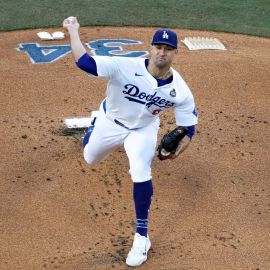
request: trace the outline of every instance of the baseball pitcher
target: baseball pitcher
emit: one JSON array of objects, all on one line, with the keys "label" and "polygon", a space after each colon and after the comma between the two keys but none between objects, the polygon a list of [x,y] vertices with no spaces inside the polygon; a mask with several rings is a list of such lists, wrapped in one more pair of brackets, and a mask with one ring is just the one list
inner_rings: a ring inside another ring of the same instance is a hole
[{"label": "baseball pitcher", "polygon": [[[88,54],[79,37],[79,24],[76,17],[69,17],[63,21],[63,25],[69,33],[73,57],[78,67],[91,76],[109,79],[106,91],[106,98],[101,102],[98,112],[93,119],[92,124],[83,140],[85,161],[89,164],[95,164],[102,160],[115,149],[123,145],[129,161],[129,172],[134,183],[133,194],[136,216],[136,230],[133,245],[127,256],[126,263],[130,266],[138,266],[147,260],[147,253],[151,245],[148,233],[148,216],[153,193],[151,169],[151,164],[157,148],[157,155],[160,160],[174,159],[186,148],[195,132],[195,126],[197,122],[197,115],[193,96],[188,86],[178,72],[171,67],[173,59],[178,55],[178,42],[176,33],[170,30],[164,29],[156,31],[152,39],[152,45],[149,59],[143,58],[92,56]],[[164,136],[156,148],[159,125],[159,115],[172,107],[175,112],[176,128]]]}]

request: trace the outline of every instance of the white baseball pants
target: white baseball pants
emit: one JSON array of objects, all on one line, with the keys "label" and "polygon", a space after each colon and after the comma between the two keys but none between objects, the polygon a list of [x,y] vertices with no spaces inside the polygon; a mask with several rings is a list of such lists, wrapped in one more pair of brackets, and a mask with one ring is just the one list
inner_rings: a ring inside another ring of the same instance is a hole
[{"label": "white baseball pants", "polygon": [[102,160],[115,149],[122,145],[124,145],[125,150],[128,157],[130,169],[129,170],[133,182],[144,182],[149,180],[152,178],[151,171],[151,165],[155,152],[159,127],[159,118],[146,127],[134,130],[130,130],[117,124],[111,120],[107,119],[102,104],[101,104],[96,122],[88,143],[84,148],[84,159],[89,164],[95,164]]}]

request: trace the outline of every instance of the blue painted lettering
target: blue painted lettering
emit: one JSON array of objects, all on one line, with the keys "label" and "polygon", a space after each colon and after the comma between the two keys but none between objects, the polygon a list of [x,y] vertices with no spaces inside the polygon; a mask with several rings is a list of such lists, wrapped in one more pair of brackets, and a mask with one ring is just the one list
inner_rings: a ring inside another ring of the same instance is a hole
[{"label": "blue painted lettering", "polygon": [[25,52],[29,57],[32,63],[34,64],[47,63],[51,63],[61,58],[71,52],[71,46],[69,45],[48,45],[44,46],[40,45],[37,43],[22,43],[24,44],[19,44],[18,49],[16,50]]},{"label": "blue painted lettering", "polygon": [[150,52],[146,51],[135,51],[123,52],[124,50],[122,46],[121,45],[127,46],[126,45],[142,44],[142,42],[134,40],[124,39],[101,39],[99,40],[91,41],[86,45],[92,50],[93,50],[94,55],[105,56],[111,56],[132,57],[141,57],[145,56]]},{"label": "blue painted lettering", "polygon": [[[63,45],[41,45],[37,43],[22,43],[18,45],[17,50],[20,51],[25,52],[28,56],[33,64],[51,63],[63,57],[71,52],[71,47],[69,44]],[[138,44],[142,44],[142,42],[134,40],[124,39],[99,39],[101,40],[96,40],[88,42],[87,45],[93,52],[94,55],[109,56],[134,57],[143,57],[145,56],[150,52],[146,51],[130,51],[124,50],[123,46]]]}]

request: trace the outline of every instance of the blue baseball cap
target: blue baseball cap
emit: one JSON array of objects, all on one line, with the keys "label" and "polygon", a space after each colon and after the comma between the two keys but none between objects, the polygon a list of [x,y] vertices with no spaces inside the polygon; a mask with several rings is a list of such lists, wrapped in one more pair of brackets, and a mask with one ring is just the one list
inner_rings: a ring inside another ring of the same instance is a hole
[{"label": "blue baseball cap", "polygon": [[153,37],[151,45],[161,44],[165,44],[173,47],[176,48],[178,47],[178,42],[177,35],[174,31],[166,29],[159,29],[161,30],[157,30]]}]

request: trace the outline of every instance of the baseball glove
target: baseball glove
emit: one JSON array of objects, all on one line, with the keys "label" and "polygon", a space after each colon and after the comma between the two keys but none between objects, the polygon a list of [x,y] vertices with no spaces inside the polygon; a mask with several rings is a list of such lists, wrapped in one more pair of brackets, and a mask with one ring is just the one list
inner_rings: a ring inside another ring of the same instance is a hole
[{"label": "baseball glove", "polygon": [[177,157],[180,152],[178,149],[180,146],[181,140],[185,137],[187,133],[187,129],[184,127],[178,127],[164,135],[157,149],[158,154],[157,155],[160,160],[173,159]]}]

